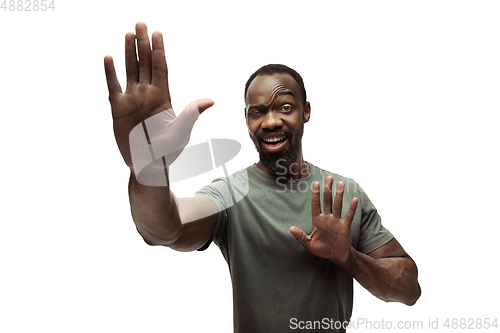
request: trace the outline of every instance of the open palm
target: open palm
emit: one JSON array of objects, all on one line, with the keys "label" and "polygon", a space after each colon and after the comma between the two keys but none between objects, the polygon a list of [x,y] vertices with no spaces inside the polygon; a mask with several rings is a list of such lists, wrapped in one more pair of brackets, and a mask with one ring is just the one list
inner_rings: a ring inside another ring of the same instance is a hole
[{"label": "open palm", "polygon": [[172,110],[168,79],[168,73],[162,36],[160,32],[153,32],[152,37],[152,49],[149,40],[146,23],[136,23],[136,33],[128,33],[125,38],[125,58],[127,78],[126,90],[124,94],[117,79],[112,57],[106,55],[104,63],[109,93],[109,99],[111,104],[115,137],[121,153],[127,165],[132,169],[133,167],[129,138],[132,129],[149,118],[163,112],[159,120],[161,124],[154,124],[158,129],[162,126],[177,124],[170,127],[168,131],[161,131],[161,135],[147,140],[164,140],[165,144],[171,146],[171,151],[181,151],[186,145],[190,135],[193,124],[199,114],[209,107],[213,105],[213,101],[209,99],[202,99],[191,103],[177,118]]},{"label": "open palm", "polygon": [[333,177],[329,176],[325,179],[324,192],[323,213],[321,213],[321,207],[319,191],[319,183],[315,183],[313,186],[311,206],[312,216],[312,233],[308,235],[300,229],[294,226],[289,229],[294,236],[308,251],[317,256],[323,258],[328,259],[341,266],[350,256],[351,244],[350,230],[352,221],[357,207],[358,199],[354,198],[351,202],[349,210],[344,218],[341,217],[344,186],[343,182],[338,183],[332,210],[332,189]]}]

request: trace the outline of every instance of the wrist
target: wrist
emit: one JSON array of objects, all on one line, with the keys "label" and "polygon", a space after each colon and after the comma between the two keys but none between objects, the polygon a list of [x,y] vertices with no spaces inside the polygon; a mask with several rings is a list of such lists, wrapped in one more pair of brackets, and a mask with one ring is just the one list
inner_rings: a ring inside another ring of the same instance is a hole
[{"label": "wrist", "polygon": [[359,252],[357,252],[351,245],[350,249],[349,254],[346,259],[340,262],[336,263],[338,265],[346,271],[353,276],[359,271],[359,260],[358,256]]}]

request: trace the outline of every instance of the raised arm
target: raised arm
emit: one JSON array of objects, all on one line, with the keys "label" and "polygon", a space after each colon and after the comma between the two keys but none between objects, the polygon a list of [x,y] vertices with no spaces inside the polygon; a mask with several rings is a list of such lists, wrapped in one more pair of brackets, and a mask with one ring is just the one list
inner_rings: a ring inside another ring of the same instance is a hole
[{"label": "raised arm", "polygon": [[332,210],[332,187],[333,179],[330,175],[325,181],[324,194],[323,213],[321,213],[319,190],[319,183],[314,184],[311,204],[312,214],[312,233],[308,235],[297,227],[291,227],[290,231],[303,246],[314,255],[327,259],[340,266],[350,274],[365,288],[375,296],[387,302],[401,302],[407,305],[412,305],[420,298],[421,290],[417,279],[418,275],[417,268],[415,263],[394,238],[386,244],[368,254],[364,254],[354,249],[351,245],[351,239],[350,235],[351,225],[358,203],[358,199],[354,198],[345,217],[341,218],[344,184],[339,181]]},{"label": "raised arm", "polygon": [[147,244],[167,246],[175,250],[184,252],[196,250],[204,245],[213,233],[218,215],[218,208],[210,199],[203,197],[179,198],[178,201],[168,187],[145,186],[137,182],[132,172],[129,184],[129,194],[132,216],[138,231]]},{"label": "raised arm", "polygon": [[[170,191],[168,177],[168,167],[177,157],[188,142],[192,127],[199,114],[214,104],[211,99],[203,99],[192,102],[177,118],[172,110],[168,79],[168,71],[166,62],[162,36],[160,32],[154,32],[152,36],[152,49],[149,40],[146,24],[137,22],[136,33],[128,33],[125,38],[125,56],[127,80],[126,89],[124,94],[117,79],[112,57],[106,55],[104,63],[112,112],[114,133],[120,151],[131,172],[129,183],[129,193],[132,217],[140,234],[148,244],[168,246],[177,250],[184,251],[194,250],[202,246],[209,238],[213,231],[218,212],[215,204],[206,198],[189,198],[180,201],[178,210],[175,195]],[[147,144],[143,144],[130,134],[135,131],[147,139]],[[161,151],[163,156],[154,157],[155,150]],[[141,160],[145,155],[155,162]],[[171,154],[164,154],[166,148]],[[157,130],[153,137],[153,128]],[[155,123],[151,124],[153,118]]]}]

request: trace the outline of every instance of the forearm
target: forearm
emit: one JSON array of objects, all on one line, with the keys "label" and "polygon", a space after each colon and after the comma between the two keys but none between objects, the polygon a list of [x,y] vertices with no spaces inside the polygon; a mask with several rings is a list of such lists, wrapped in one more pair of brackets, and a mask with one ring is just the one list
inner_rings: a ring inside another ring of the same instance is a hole
[{"label": "forearm", "polygon": [[360,253],[351,247],[351,256],[342,267],[356,279],[361,285],[375,296],[387,302],[401,302],[407,305],[414,305],[420,296],[421,291],[417,279],[418,274],[416,265],[410,256],[382,258],[375,259],[367,255]]},{"label": "forearm", "polygon": [[129,195],[132,217],[138,231],[147,243],[151,245],[163,245],[168,246],[176,241],[180,236],[182,229],[182,225],[174,196],[169,187],[163,186],[146,186],[138,183],[133,173],[131,173],[129,184]]}]

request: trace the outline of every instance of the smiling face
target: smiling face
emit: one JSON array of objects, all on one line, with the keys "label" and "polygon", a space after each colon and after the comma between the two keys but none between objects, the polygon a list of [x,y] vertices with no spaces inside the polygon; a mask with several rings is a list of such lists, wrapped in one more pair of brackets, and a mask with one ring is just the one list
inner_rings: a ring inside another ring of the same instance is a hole
[{"label": "smiling face", "polygon": [[260,156],[260,160],[257,166],[266,173],[284,175],[297,174],[294,169],[302,170],[302,156],[301,141],[304,125],[310,118],[310,106],[307,101],[304,106],[299,86],[296,81],[288,74],[274,74],[272,75],[258,75],[251,83],[247,90],[245,112],[250,136]]}]

